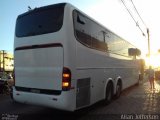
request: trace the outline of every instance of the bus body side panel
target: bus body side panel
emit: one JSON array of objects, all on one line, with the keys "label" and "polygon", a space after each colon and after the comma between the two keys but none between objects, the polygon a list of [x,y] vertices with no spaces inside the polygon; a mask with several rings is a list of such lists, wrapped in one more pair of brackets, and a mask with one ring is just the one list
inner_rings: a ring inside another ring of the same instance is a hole
[{"label": "bus body side panel", "polygon": [[[74,22],[75,36],[77,41],[76,46],[76,54],[77,84],[77,92],[76,105],[77,109],[79,109],[88,106],[105,98],[106,88],[109,79],[113,81],[113,89],[114,89],[117,81],[116,80],[117,76],[122,78],[123,89],[129,87],[134,84],[138,81],[137,76],[138,78],[138,70],[137,63],[134,62],[127,54],[128,48],[132,46],[126,42],[125,48],[121,47],[122,51],[119,53],[120,50],[114,48],[119,48],[119,45],[124,47],[124,40],[105,28],[98,24],[88,17],[86,17],[87,15],[75,11],[73,12]],[[106,36],[105,43],[103,38],[103,34],[100,34],[104,31],[107,35],[108,34],[111,36]],[[114,92],[115,94],[115,89]]]},{"label": "bus body side panel", "polygon": [[120,76],[122,79],[122,85],[123,89],[127,88],[137,83],[138,81],[139,68],[138,65],[137,60],[131,60],[119,59],[111,57],[108,53],[103,52],[92,49],[89,48],[85,46],[77,41],[76,46],[76,58],[77,78],[77,108],[81,108],[95,103],[99,101],[104,99],[105,97],[106,88],[105,88],[109,78],[113,79],[113,85],[116,85],[116,78]]}]

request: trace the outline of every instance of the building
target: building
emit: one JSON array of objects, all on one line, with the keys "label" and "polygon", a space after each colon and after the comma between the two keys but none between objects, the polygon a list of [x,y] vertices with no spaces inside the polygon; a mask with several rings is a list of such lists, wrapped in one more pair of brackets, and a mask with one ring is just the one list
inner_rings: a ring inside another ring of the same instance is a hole
[{"label": "building", "polygon": [[0,72],[4,72],[9,73],[13,71],[14,65],[14,59],[13,54],[10,53],[3,50],[0,50]]}]

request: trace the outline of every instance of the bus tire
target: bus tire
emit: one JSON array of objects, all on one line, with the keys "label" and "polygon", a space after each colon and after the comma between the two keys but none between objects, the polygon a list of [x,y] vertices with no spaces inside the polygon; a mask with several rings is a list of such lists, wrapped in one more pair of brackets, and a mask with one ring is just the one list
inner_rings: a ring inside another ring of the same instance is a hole
[{"label": "bus tire", "polygon": [[116,91],[115,98],[118,99],[120,97],[122,89],[122,82],[119,80],[116,86]]},{"label": "bus tire", "polygon": [[109,104],[112,100],[113,94],[113,86],[111,82],[110,81],[107,85],[106,89],[105,100],[105,104]]}]

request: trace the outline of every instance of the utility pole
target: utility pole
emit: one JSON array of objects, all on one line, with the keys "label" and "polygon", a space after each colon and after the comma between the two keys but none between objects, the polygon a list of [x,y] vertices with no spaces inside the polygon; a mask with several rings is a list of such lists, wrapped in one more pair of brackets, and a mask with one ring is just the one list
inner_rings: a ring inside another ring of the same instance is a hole
[{"label": "utility pole", "polygon": [[4,58],[5,58],[4,54],[5,56],[5,52],[4,49],[2,54],[3,54],[3,75],[5,71],[5,59]]},{"label": "utility pole", "polygon": [[147,28],[148,41],[148,54],[150,58],[150,37],[149,32],[149,28]]}]

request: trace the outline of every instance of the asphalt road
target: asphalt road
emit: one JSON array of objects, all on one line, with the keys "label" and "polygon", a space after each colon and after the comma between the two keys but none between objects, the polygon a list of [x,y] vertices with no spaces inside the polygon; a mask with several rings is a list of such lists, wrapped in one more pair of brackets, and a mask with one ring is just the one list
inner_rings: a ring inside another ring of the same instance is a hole
[{"label": "asphalt road", "polygon": [[149,119],[147,120],[152,119],[156,120],[160,119],[160,87],[159,83],[156,83],[156,89],[154,90],[150,90],[149,84],[148,82],[137,86],[135,86],[123,92],[120,98],[116,100],[114,100],[108,105],[104,106],[104,104],[100,103],[98,103],[88,108],[83,109],[75,112],[70,112],[62,111],[44,107],[39,106],[27,105],[18,103],[14,103],[10,98],[10,96],[6,95],[0,95],[0,119],[5,120],[55,120],[59,119],[82,120],[108,120],[133,119],[145,119],[143,120]]}]

